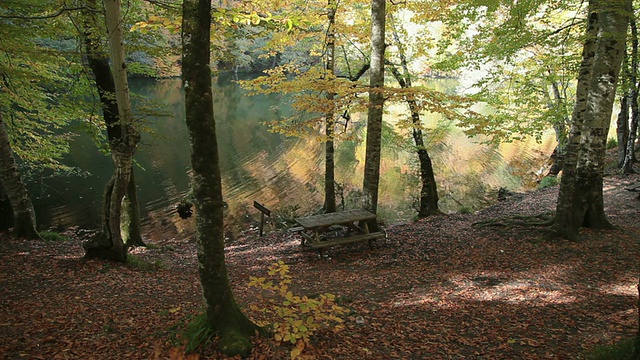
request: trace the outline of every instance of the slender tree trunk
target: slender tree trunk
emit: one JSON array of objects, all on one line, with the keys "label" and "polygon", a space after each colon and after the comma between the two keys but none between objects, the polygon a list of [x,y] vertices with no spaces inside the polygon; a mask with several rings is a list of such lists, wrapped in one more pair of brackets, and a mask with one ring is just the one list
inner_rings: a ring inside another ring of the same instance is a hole
[{"label": "slender tree trunk", "polygon": [[624,49],[628,17],[631,12],[631,0],[620,0],[605,2],[601,0],[590,0],[587,30],[583,52],[583,58],[579,72],[575,105],[572,118],[572,125],[559,193],[554,227],[554,231],[563,238],[574,240],[578,239],[578,231],[581,226],[596,228],[612,228],[604,213],[603,192],[602,188],[604,169],[605,148],[615,94],[616,86]]},{"label": "slender tree trunk", "polygon": [[[109,63],[109,57],[100,47],[100,31],[98,25],[100,23],[95,12],[85,12],[85,46],[88,65],[93,74],[101,103],[109,144],[114,145],[121,141],[122,129],[118,113],[118,104],[115,98],[116,87]],[[124,206],[126,210],[122,215],[121,221],[126,222],[121,227],[127,230],[123,234],[123,241],[127,243],[127,247],[136,246],[145,246],[141,234],[141,225],[136,187],[133,175],[133,169],[131,169],[131,176],[127,189]],[[102,243],[99,247],[110,247],[111,238],[104,235],[102,239],[94,239]],[[103,229],[111,217],[103,217]],[[96,7],[96,2],[91,0],[87,2],[90,7]],[[110,213],[109,209],[103,209],[103,214]],[[113,190],[113,185],[107,185],[107,189]],[[108,207],[110,202],[104,202],[103,206]]]},{"label": "slender tree trunk", "polygon": [[366,144],[365,166],[363,188],[365,199],[365,208],[373,213],[377,212],[378,193],[380,173],[382,121],[384,97],[383,89],[384,83],[385,26],[386,7],[385,0],[372,0],[371,6],[372,22],[369,99]]},{"label": "slender tree trunk", "polygon": [[629,114],[630,106],[629,101],[631,96],[630,89],[633,86],[630,80],[631,76],[628,60],[629,57],[625,50],[622,65],[621,76],[623,77],[620,82],[624,86],[622,95],[620,98],[620,111],[617,118],[616,128],[617,138],[618,159],[617,162],[618,167],[622,168],[626,155],[626,149],[629,133]]},{"label": "slender tree trunk", "polygon": [[[333,135],[335,125],[334,118],[334,112],[332,111],[325,115],[326,119],[325,130],[325,134],[327,139],[325,143],[325,204],[324,209],[326,213],[331,213],[336,211],[335,174],[334,147]],[[333,80],[335,73],[335,20],[337,5],[335,0],[328,0],[327,7],[329,24],[328,24],[326,45],[327,49],[326,71],[328,76]],[[332,104],[335,97],[335,93],[329,90],[326,96],[328,101]]]},{"label": "slender tree trunk", "polygon": [[[127,248],[124,243],[121,231],[121,223],[123,215],[123,201],[128,191],[132,172],[133,158],[140,136],[133,124],[133,117],[129,92],[125,59],[124,40],[121,27],[122,21],[120,0],[104,0],[105,13],[108,35],[110,54],[113,65],[112,73],[113,91],[110,95],[106,93],[106,89],[111,90],[111,86],[101,73],[101,80],[106,82],[98,87],[104,87],[101,96],[115,96],[115,106],[112,99],[107,100],[109,115],[113,116],[114,106],[117,107],[117,127],[113,126],[108,122],[114,120],[112,116],[107,122],[108,130],[113,131],[109,135],[110,149],[115,168],[114,175],[105,189],[102,233],[91,241],[84,244],[86,252],[85,257],[106,259],[116,261],[125,262],[127,257]],[[93,19],[92,23],[88,27],[89,31],[94,30],[93,35],[89,34],[87,41],[94,58],[97,62],[104,61],[104,57],[98,56],[97,45],[91,46],[97,32],[97,22]],[[101,71],[105,71],[104,64],[96,64]],[[104,106],[106,100],[102,100]]]},{"label": "slender tree trunk", "polygon": [[[425,146],[420,115],[419,107],[415,99],[409,98],[407,102],[410,110],[413,127],[412,134],[416,148],[420,166],[421,189],[419,202],[418,217],[423,218],[439,212],[438,203],[439,198],[431,159]],[[391,72],[402,88],[412,88],[412,82],[404,49],[395,28],[395,24],[392,22],[393,35],[400,57],[403,74],[393,65],[390,66]]]},{"label": "slender tree trunk", "polygon": [[17,164],[14,157],[13,152],[5,124],[2,117],[2,113],[0,111],[0,182],[9,199],[13,212],[13,235],[17,237],[31,239],[41,239],[36,229],[36,218],[30,195],[19,173]]},{"label": "slender tree trunk", "polygon": [[622,165],[622,174],[629,174],[633,173],[633,166],[635,158],[635,144],[638,126],[638,119],[640,118],[640,114],[638,102],[638,94],[640,85],[637,78],[638,68],[638,34],[636,22],[634,16],[630,20],[632,48],[631,61],[631,74],[630,78],[631,90],[630,95],[631,117],[631,127],[628,131],[628,137],[626,143],[625,156]]},{"label": "slender tree trunk", "polygon": [[242,312],[236,303],[230,286],[225,262],[223,228],[223,204],[220,168],[212,100],[210,61],[210,44],[211,0],[183,0],[182,40],[183,44],[182,76],[185,93],[186,122],[190,137],[193,178],[192,184],[196,210],[197,254],[199,265],[199,273],[206,304],[206,313],[209,324],[215,332],[221,336],[219,343],[220,350],[225,354],[247,356],[251,350],[251,343],[248,338],[258,329]]},{"label": "slender tree trunk", "polygon": [[[548,176],[557,176],[562,169],[566,155],[567,139],[566,128],[569,120],[566,116],[559,121],[554,122],[553,126],[555,134],[557,145],[554,151],[555,156],[554,161],[547,175]],[[562,106],[565,100],[561,93],[558,83],[552,80],[551,85],[553,90],[556,106]]]}]

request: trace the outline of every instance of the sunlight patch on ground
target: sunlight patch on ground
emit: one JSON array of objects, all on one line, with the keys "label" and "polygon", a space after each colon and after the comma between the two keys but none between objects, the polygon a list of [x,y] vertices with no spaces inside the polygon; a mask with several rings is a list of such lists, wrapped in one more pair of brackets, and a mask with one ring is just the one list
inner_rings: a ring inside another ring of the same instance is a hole
[{"label": "sunlight patch on ground", "polygon": [[603,293],[612,295],[633,296],[637,296],[638,294],[637,283],[625,282],[626,283],[609,284],[599,287],[598,290]]},{"label": "sunlight patch on ground", "polygon": [[570,295],[571,287],[563,282],[564,277],[570,269],[568,267],[553,265],[540,271],[509,274],[494,272],[487,272],[472,274],[456,274],[439,284],[427,288],[421,287],[414,287],[409,293],[399,294],[398,299],[394,302],[394,306],[400,306],[426,304],[436,304],[440,307],[454,307],[459,300],[476,301],[497,301],[514,304],[527,302],[531,306],[544,306],[550,304],[562,304],[576,301],[576,296]]}]

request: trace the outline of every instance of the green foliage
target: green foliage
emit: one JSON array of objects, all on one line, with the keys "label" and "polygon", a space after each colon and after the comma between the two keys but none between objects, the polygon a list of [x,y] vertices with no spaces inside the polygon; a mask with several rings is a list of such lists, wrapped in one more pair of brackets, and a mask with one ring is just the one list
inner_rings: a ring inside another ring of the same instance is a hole
[{"label": "green foliage", "polygon": [[636,359],[634,353],[634,344],[636,340],[635,338],[631,338],[623,340],[611,345],[602,346],[591,350],[586,354],[586,358],[590,360],[631,360]]},{"label": "green foliage", "polygon": [[209,324],[205,312],[192,317],[180,335],[184,342],[185,350],[184,350],[186,354],[193,353],[199,346],[205,346],[214,338],[215,334],[213,330]]},{"label": "green foliage", "polygon": [[44,240],[54,242],[61,242],[70,240],[69,237],[56,232],[50,231],[41,231],[43,232],[39,232],[39,234]]},{"label": "green foliage", "polygon": [[469,214],[473,213],[473,208],[470,206],[461,206],[458,211],[461,214]]},{"label": "green foliage", "polygon": [[145,271],[153,271],[166,268],[166,266],[159,260],[153,261],[155,262],[150,262],[147,260],[134,254],[127,254],[127,266],[138,270]]},{"label": "green foliage", "polygon": [[580,61],[582,26],[584,7],[573,1],[551,3],[541,0],[535,0],[518,2],[491,1],[492,5],[482,2],[468,0],[448,9],[441,14],[445,27],[442,43],[439,49],[440,53],[457,51],[460,58],[455,64],[447,63],[445,67],[467,71],[480,70],[481,79],[472,84],[466,84],[475,91],[475,99],[486,106],[484,117],[471,117],[463,120],[461,124],[469,136],[486,135],[491,142],[506,142],[531,137],[540,140],[544,132],[552,127],[562,136],[566,135],[566,124],[571,115],[573,99],[572,82]]},{"label": "green foliage", "polygon": [[347,314],[347,310],[337,304],[336,296],[328,293],[321,294],[314,298],[294,295],[289,288],[293,278],[289,273],[289,267],[282,260],[271,265],[268,270],[269,279],[262,277],[251,277],[248,285],[269,292],[280,300],[268,298],[269,306],[263,308],[253,305],[249,308],[268,320],[256,321],[259,326],[265,326],[272,322],[275,341],[279,344],[289,343],[293,345],[291,352],[291,359],[299,358],[305,348],[309,345],[310,337],[319,330],[331,328],[335,331],[339,331],[344,328],[341,316]]},{"label": "green foliage", "polygon": [[542,189],[556,186],[559,184],[559,180],[557,177],[553,176],[545,176],[540,182],[537,187],[537,189]]},{"label": "green foliage", "polygon": [[74,135],[65,129],[71,121],[82,119],[86,114],[83,104],[86,97],[87,82],[82,73],[83,69],[78,57],[74,55],[73,26],[62,17],[47,19],[31,20],[27,17],[37,17],[56,10],[56,4],[43,1],[15,2],[8,7],[0,5],[0,84],[0,107],[10,138],[13,150],[22,161],[22,166],[29,168],[48,168],[59,170],[67,168],[59,161],[69,149],[68,142]]},{"label": "green foliage", "polygon": [[609,138],[606,144],[606,149],[608,150],[613,149],[618,147],[618,142],[617,138]]}]

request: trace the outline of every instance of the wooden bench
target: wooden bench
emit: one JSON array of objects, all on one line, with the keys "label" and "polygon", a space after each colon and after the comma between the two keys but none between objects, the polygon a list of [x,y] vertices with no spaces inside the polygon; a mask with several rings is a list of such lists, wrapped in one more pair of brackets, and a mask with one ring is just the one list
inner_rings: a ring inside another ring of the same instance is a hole
[{"label": "wooden bench", "polygon": [[304,227],[300,226],[296,227],[293,227],[288,229],[287,231],[290,233],[297,233],[301,232],[305,230]]},{"label": "wooden bench", "polygon": [[372,243],[372,240],[386,237],[386,234],[382,232],[372,232],[374,233],[361,234],[342,238],[338,238],[326,240],[318,242],[307,242],[308,246],[315,249],[319,249],[332,246],[353,243],[368,240],[371,247]]},{"label": "wooden bench", "polygon": [[[295,219],[299,226],[288,231],[299,233],[302,239],[301,245],[306,245],[313,249],[319,250],[322,256],[324,248],[334,246],[368,240],[371,247],[372,240],[386,236],[385,232],[369,232],[368,222],[376,220],[376,215],[366,210],[360,209],[315,215]],[[345,236],[337,237],[326,236],[326,234],[336,227],[338,228],[338,233],[344,230]]]}]

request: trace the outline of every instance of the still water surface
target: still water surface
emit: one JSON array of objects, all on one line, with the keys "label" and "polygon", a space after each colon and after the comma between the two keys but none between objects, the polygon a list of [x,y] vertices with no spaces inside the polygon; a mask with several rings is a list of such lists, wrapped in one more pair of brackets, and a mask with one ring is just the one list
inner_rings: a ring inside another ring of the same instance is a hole
[{"label": "still water surface", "polygon": [[[324,146],[313,139],[294,138],[269,132],[264,122],[289,114],[291,110],[285,99],[277,95],[248,96],[230,77],[220,77],[214,83],[214,105],[223,182],[223,194],[227,205],[227,223],[244,224],[258,216],[252,201],[259,201],[279,215],[307,214],[321,209],[323,200]],[[508,144],[497,147],[486,146],[467,138],[457,127],[444,124],[436,115],[425,119],[428,127],[440,129],[428,140],[438,183],[442,209],[447,212],[459,211],[463,207],[477,209],[492,201],[499,186],[517,191],[532,185],[535,179],[534,173],[554,147],[550,140],[538,145],[532,142]],[[152,134],[145,134],[135,158],[139,165],[135,172],[142,215],[147,221],[172,223],[179,228],[181,221],[173,209],[189,190],[190,149],[184,117],[183,95],[179,79],[132,79],[131,90],[163,105],[171,116],[149,118]],[[88,173],[84,176],[44,179],[30,186],[39,222],[43,226],[96,228],[99,224],[102,191],[113,170],[110,157],[101,154],[88,136],[81,135],[74,140],[66,163]],[[409,150],[404,149],[393,136],[384,136],[381,172],[379,215],[388,222],[407,221],[415,215],[413,208],[419,191],[416,156]],[[336,177],[341,195],[338,201],[352,208],[359,205],[364,163],[364,142],[349,141],[336,144]],[[406,106],[400,105],[389,106],[385,120],[392,124],[398,116],[406,116]],[[441,79],[432,81],[431,85],[444,91],[455,91],[456,80]],[[360,130],[358,137],[364,140],[366,118],[357,115],[353,117]]]}]

